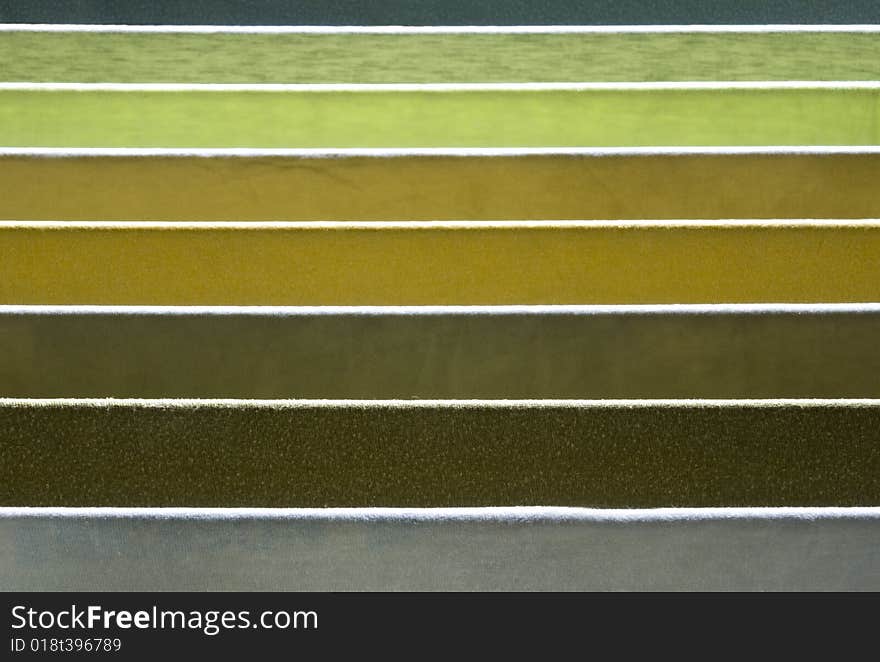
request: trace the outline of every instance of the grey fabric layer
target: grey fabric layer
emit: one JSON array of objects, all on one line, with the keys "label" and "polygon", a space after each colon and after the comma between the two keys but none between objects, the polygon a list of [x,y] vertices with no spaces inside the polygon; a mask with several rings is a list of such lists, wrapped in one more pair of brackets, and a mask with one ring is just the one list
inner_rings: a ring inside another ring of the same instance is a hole
[{"label": "grey fabric layer", "polygon": [[880,509],[660,511],[595,511],[576,509],[486,509],[443,511],[172,511],[90,511],[0,510],[0,586],[7,590],[657,590],[880,590]]},{"label": "grey fabric layer", "polygon": [[273,309],[0,307],[0,396],[30,398],[74,397],[191,398],[471,399],[490,398],[880,398],[880,305],[770,306],[490,307],[477,308]]},{"label": "grey fabric layer", "polygon": [[18,506],[353,507],[382,506],[435,507],[529,505],[610,507],[727,506],[880,506],[880,400],[690,401],[136,401],[0,400],[0,505]]}]

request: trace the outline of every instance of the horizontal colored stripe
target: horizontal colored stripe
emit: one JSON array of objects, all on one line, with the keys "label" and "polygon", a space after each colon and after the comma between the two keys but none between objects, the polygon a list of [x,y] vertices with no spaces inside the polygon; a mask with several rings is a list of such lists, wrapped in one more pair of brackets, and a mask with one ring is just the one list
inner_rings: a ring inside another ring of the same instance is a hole
[{"label": "horizontal colored stripe", "polygon": [[399,398],[657,398],[880,397],[880,356],[876,350],[880,329],[880,303],[876,305],[593,307],[288,308],[176,308],[0,307],[0,337],[6,350],[0,354],[0,392],[9,397],[133,397],[394,399]]},{"label": "horizontal colored stripe", "polygon": [[880,224],[824,222],[802,223],[571,223],[331,224],[149,224],[2,222],[0,228],[0,304],[255,305],[613,304],[665,303],[880,302]]},{"label": "horizontal colored stripe", "polygon": [[388,0],[382,3],[354,2],[346,0],[219,0],[210,3],[164,0],[148,3],[134,3],[123,0],[84,0],[62,3],[49,0],[30,0],[26,3],[4,0],[0,5],[0,22],[35,23],[226,25],[539,25],[670,24],[775,24],[808,23],[825,24],[880,23],[880,8],[871,0],[851,0],[846,3],[824,0],[809,3],[759,0],[719,0],[712,3],[660,0],[647,4],[640,0],[592,0],[588,3],[569,0],[548,0],[538,3],[521,0],[493,0],[478,2],[467,0]]},{"label": "horizontal colored stripe", "polygon": [[848,31],[822,32],[813,28],[783,32],[730,31],[720,32],[695,31],[689,26],[678,32],[572,31],[445,32],[361,32],[267,31],[247,34],[229,27],[227,32],[180,32],[166,26],[165,31],[136,31],[138,26],[120,26],[114,31],[58,31],[71,26],[32,26],[26,31],[12,31],[23,26],[0,25],[0,79],[7,81],[131,82],[324,83],[600,81],[767,80],[880,80],[880,38],[863,27]]},{"label": "horizontal colored stripe", "polygon": [[177,153],[165,151],[91,150],[6,150],[0,154],[0,218],[23,220],[148,220],[171,221],[379,220],[638,219],[811,218],[880,218],[880,151],[872,150],[790,150],[473,150],[281,152],[242,151]]},{"label": "horizontal colored stripe", "polygon": [[780,81],[652,81],[620,82],[523,82],[453,83],[445,82],[414,83],[173,83],[77,82],[0,82],[0,92],[189,92],[196,93],[219,92],[314,93],[326,92],[355,93],[396,92],[400,93],[461,92],[678,92],[696,91],[713,92],[743,91],[747,92],[822,91],[854,92],[859,91],[880,92],[880,82],[874,81],[808,80]]},{"label": "horizontal colored stripe", "polygon": [[880,33],[880,24],[747,24],[734,24],[590,25],[482,25],[456,26],[358,25],[354,26],[338,25],[184,25],[128,24],[0,23],[0,33],[45,32],[57,34],[72,33],[132,34],[242,34],[248,35],[271,34],[312,34],[331,35],[387,34],[402,35],[431,34],[607,34],[668,34],[673,33],[720,34],[741,33],[745,34],[857,33]]},{"label": "horizontal colored stripe", "polygon": [[880,508],[602,510],[522,507],[518,508],[388,509],[94,509],[0,508],[0,583],[8,590],[160,591],[165,590],[465,590],[880,590],[876,551],[880,543]]},{"label": "horizontal colored stripe", "polygon": [[0,89],[0,145],[27,147],[145,147],[198,148],[225,147],[282,148],[485,147],[855,145],[880,144],[880,87],[820,88],[720,87],[704,89],[607,89],[463,88],[452,91],[420,90],[377,91],[355,87],[325,91],[223,90],[155,91],[72,90],[16,87]]},{"label": "horizontal colored stripe", "polygon": [[460,401],[50,400],[0,400],[0,436],[5,458],[0,467],[0,503],[11,506],[363,507],[368,506],[444,507],[510,504],[638,508],[748,506],[863,506],[880,504],[880,400],[623,400]]}]

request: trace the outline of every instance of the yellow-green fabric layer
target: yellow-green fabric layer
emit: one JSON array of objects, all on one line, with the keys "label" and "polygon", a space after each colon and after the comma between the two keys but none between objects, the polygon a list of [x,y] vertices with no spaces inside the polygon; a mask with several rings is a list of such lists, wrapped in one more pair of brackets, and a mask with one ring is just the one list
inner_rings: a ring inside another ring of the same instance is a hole
[{"label": "yellow-green fabric layer", "polygon": [[616,32],[520,34],[512,33],[416,34],[278,34],[54,32],[9,32],[0,34],[0,80],[53,82],[314,83],[636,81],[749,80],[880,80],[880,40],[875,32],[702,32],[648,33]]},{"label": "yellow-green fabric layer", "polygon": [[21,147],[316,148],[486,147],[860,145],[880,145],[880,89],[844,88],[599,89],[404,91],[274,91],[236,90],[140,91],[0,89],[0,145]]}]

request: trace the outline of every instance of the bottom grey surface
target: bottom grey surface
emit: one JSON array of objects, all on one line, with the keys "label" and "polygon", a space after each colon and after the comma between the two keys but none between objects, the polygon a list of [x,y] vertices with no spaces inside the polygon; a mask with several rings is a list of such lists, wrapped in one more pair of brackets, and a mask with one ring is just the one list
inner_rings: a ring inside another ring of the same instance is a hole
[{"label": "bottom grey surface", "polygon": [[0,589],[42,591],[287,590],[333,591],[395,590],[880,590],[880,508],[756,508],[611,510],[517,507],[513,508],[413,509],[120,509],[0,508]]}]

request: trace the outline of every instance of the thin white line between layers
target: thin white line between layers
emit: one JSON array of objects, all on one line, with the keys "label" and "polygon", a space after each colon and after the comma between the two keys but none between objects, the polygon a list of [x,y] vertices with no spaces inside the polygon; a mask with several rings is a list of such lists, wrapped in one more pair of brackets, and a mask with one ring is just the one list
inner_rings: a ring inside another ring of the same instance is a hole
[{"label": "thin white line between layers", "polygon": [[365,93],[388,92],[406,93],[447,92],[542,92],[565,91],[573,92],[656,91],[702,91],[753,90],[760,91],[787,90],[880,90],[880,81],[682,81],[678,82],[544,82],[510,83],[148,83],[4,82],[0,83],[0,92],[7,91],[54,92],[63,91],[92,92],[231,92],[294,93]]},{"label": "thin white line between layers", "polygon": [[764,155],[869,155],[880,154],[880,145],[843,146],[823,145],[819,146],[790,146],[642,147],[575,147],[445,148],[184,148],[72,147],[0,147],[0,157],[63,158],[111,157],[148,158],[153,157],[176,158],[269,158],[275,157],[337,159],[362,157],[375,158],[438,157],[505,157],[538,156],[609,157],[619,156]]},{"label": "thin white line between layers", "polygon": [[665,34],[692,33],[740,33],[745,34],[766,33],[880,33],[880,24],[843,24],[837,25],[819,24],[717,25],[696,24],[660,25],[619,25],[475,26],[401,26],[395,25],[373,26],[231,26],[197,25],[133,25],[111,24],[41,24],[7,23],[0,25],[0,32],[102,33],[145,34],[215,34],[290,35],[303,34],[333,35],[350,34],[403,35],[442,34]]},{"label": "thin white line between layers", "polygon": [[838,398],[706,399],[452,399],[388,399],[378,400],[348,399],[251,399],[229,398],[0,398],[0,407],[29,408],[74,407],[90,408],[122,407],[160,408],[256,408],[279,409],[322,408],[352,408],[375,409],[391,408],[412,409],[439,408],[468,409],[515,408],[621,408],[636,409],[657,407],[686,408],[724,408],[829,407],[844,408],[856,406],[880,408],[880,399],[864,398]]},{"label": "thin white line between layers", "polygon": [[229,521],[234,520],[322,521],[378,521],[401,522],[412,521],[539,522],[628,523],[726,521],[733,520],[775,520],[798,521],[867,519],[880,521],[880,507],[733,507],[711,508],[601,509],[574,507],[519,506],[499,507],[398,508],[376,507],[354,508],[198,508],[174,507],[168,508],[146,507],[0,507],[0,520],[16,518],[39,519],[50,518],[107,520],[112,519]]},{"label": "thin white line between layers", "polygon": [[816,315],[851,314],[880,314],[880,303],[836,303],[814,304],[768,303],[764,304],[651,304],[619,305],[500,305],[396,306],[156,306],[130,305],[0,305],[0,315],[96,315],[122,316],[126,315],[185,316],[337,316],[346,315],[383,316],[485,315],[490,316],[517,315],[753,315],[791,314]]},{"label": "thin white line between layers", "polygon": [[557,229],[663,229],[686,228],[717,230],[737,228],[825,228],[830,229],[853,228],[869,228],[880,229],[880,220],[792,219],[752,220],[733,219],[729,220],[598,220],[594,221],[568,220],[484,221],[480,220],[462,221],[168,221],[26,221],[6,220],[0,221],[0,230],[114,230],[144,231],[149,230],[253,231],[276,230],[301,231],[315,230],[336,231],[378,231],[397,230],[410,231],[433,230],[456,230],[460,231],[494,229],[503,230],[526,229],[544,230]]}]

